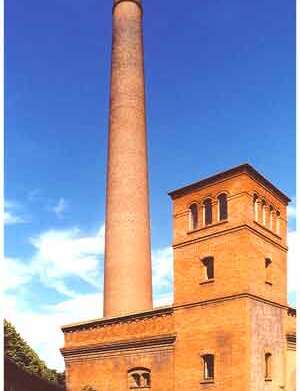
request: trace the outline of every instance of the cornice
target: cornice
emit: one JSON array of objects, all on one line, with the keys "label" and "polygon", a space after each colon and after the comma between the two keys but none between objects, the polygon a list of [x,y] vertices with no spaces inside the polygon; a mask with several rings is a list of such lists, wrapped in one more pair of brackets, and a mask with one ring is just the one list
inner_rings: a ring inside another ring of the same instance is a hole
[{"label": "cornice", "polygon": [[115,317],[109,318],[103,318],[65,325],[61,327],[62,331],[65,333],[71,332],[75,332],[81,330],[97,328],[109,326],[114,324],[125,323],[129,323],[151,318],[169,316],[173,314],[173,309],[172,305],[167,307],[162,307],[143,312],[127,314],[122,316]]},{"label": "cornice", "polygon": [[93,358],[101,356],[106,356],[110,355],[119,354],[120,352],[133,351],[133,349],[136,353],[139,349],[150,351],[164,350],[168,348],[172,348],[175,343],[176,339],[176,334],[169,334],[165,335],[155,336],[137,339],[133,339],[117,341],[108,343],[98,344],[92,344],[83,346],[64,348],[60,349],[62,354],[66,360],[70,359]]},{"label": "cornice", "polygon": [[207,186],[208,185],[214,184],[237,175],[246,174],[257,181],[274,194],[278,196],[286,205],[291,200],[267,179],[251,166],[250,164],[246,163],[232,168],[228,170],[221,172],[209,177],[203,179],[170,192],[167,194],[173,199],[174,199],[190,192]]},{"label": "cornice", "polygon": [[229,234],[235,232],[237,232],[243,229],[247,229],[258,236],[271,243],[283,250],[288,252],[288,248],[285,246],[280,244],[264,234],[247,224],[244,224],[236,226],[227,229],[216,232],[211,233],[204,236],[199,237],[174,243],[172,247],[175,249],[183,247],[187,245],[199,242],[223,235]]}]

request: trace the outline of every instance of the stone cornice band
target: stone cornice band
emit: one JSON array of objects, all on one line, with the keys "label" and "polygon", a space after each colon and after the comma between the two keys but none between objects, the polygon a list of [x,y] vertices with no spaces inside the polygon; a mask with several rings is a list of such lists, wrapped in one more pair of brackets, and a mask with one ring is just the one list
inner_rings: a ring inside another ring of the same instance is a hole
[{"label": "stone cornice band", "polygon": [[83,346],[64,348],[60,349],[62,354],[66,358],[70,356],[75,357],[79,357],[83,355],[103,354],[116,351],[132,350],[132,349],[136,350],[140,348],[144,349],[149,348],[161,348],[170,346],[174,345],[176,338],[176,334],[169,334],[167,335],[162,335],[158,337],[151,337],[135,340],[137,339],[133,339],[125,341],[119,341],[101,344],[94,344]]}]

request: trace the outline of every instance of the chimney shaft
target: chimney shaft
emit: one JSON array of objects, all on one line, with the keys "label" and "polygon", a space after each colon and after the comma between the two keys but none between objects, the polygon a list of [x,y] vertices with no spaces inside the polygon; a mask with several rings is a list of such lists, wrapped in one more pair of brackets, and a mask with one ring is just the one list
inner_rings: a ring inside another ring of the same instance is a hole
[{"label": "chimney shaft", "polygon": [[150,231],[148,189],[147,151],[145,107],[143,47],[142,26],[142,6],[140,0],[115,0],[113,10],[113,34],[110,99],[110,119],[107,178],[105,250],[104,291],[104,316],[109,317],[152,309],[152,293]]}]

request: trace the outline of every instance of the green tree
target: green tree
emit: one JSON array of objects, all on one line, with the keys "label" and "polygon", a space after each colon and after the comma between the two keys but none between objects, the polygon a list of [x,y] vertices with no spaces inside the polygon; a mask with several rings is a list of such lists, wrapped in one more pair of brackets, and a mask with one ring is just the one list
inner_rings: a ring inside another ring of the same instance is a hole
[{"label": "green tree", "polygon": [[15,362],[18,366],[22,368],[28,372],[39,376],[49,381],[63,385],[65,384],[65,377],[64,373],[57,372],[56,370],[50,369],[46,366],[45,362],[41,360],[37,354],[26,342],[20,335],[16,330],[14,326],[8,321],[4,320],[4,346],[5,356]]}]

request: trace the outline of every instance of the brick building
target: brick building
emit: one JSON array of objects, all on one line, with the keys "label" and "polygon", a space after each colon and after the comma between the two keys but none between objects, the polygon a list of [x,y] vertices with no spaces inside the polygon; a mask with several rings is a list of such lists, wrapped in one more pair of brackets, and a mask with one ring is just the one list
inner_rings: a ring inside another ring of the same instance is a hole
[{"label": "brick building", "polygon": [[63,326],[65,344],[62,350],[66,365],[67,391],[80,391],[87,385],[98,391],[150,390],[157,391],[207,390],[226,391],[263,391],[276,390],[295,391],[295,311],[289,308],[287,300],[287,216],[286,209],[289,199],[250,165],[244,164],[169,193],[173,203],[174,297],[174,305],[158,308],[152,308],[151,265],[150,254],[146,138],[142,38],[142,6],[140,0],[115,0],[113,11],[113,39],[110,125],[106,215],[104,318]]}]

